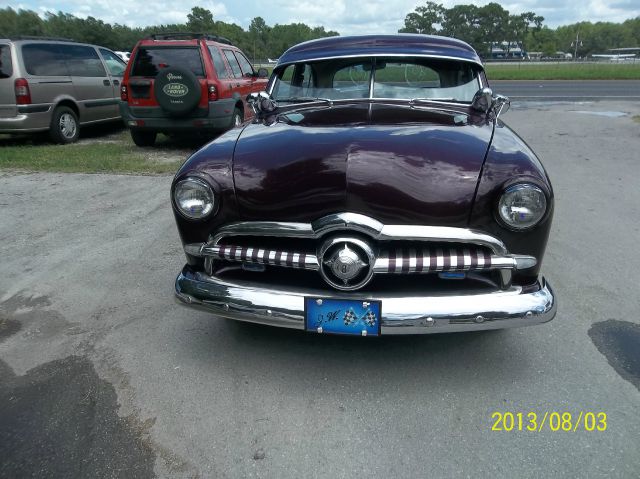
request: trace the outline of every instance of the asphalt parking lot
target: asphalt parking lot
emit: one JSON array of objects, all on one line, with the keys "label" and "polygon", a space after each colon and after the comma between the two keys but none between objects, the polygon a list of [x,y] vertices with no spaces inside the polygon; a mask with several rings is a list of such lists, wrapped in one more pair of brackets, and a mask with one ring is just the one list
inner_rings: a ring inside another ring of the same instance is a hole
[{"label": "asphalt parking lot", "polygon": [[[640,122],[640,102],[602,102],[594,103],[516,103],[504,118],[538,153],[550,173],[556,196],[555,220],[543,268],[559,299],[558,317],[547,325],[494,332],[395,338],[350,338],[319,336],[228,321],[176,305],[173,298],[173,281],[184,261],[169,203],[169,177],[0,173],[0,477],[382,477],[637,477],[640,466],[640,307],[638,298],[640,219]],[[493,412],[532,413],[607,413],[606,430],[492,431]]]}]

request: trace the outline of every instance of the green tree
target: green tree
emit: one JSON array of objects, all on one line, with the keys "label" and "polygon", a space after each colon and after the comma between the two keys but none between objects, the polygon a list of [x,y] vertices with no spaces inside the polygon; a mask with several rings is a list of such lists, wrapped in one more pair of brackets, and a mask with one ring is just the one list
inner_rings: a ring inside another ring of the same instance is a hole
[{"label": "green tree", "polygon": [[16,11],[9,7],[5,9],[0,9],[0,37],[9,37],[23,35],[44,35],[44,23],[36,13],[32,11],[20,9]]},{"label": "green tree", "polygon": [[434,2],[428,1],[426,5],[417,7],[414,12],[408,14],[405,18],[405,26],[398,31],[401,33],[436,34],[438,31],[442,22],[444,14],[446,10],[442,4],[438,4]]},{"label": "green tree", "polygon": [[446,9],[443,16],[442,35],[453,37],[465,41],[473,46],[477,51],[481,52],[487,48],[483,43],[486,39],[481,38],[479,26],[480,21],[478,8],[474,5],[457,5],[449,9]]},{"label": "green tree", "polygon": [[491,56],[491,48],[492,44],[502,44],[502,42],[511,40],[508,30],[510,19],[510,13],[497,3],[490,3],[477,9],[477,33],[476,37],[469,40],[480,55]]},{"label": "green tree", "polygon": [[255,17],[250,23],[248,34],[253,47],[249,50],[254,62],[258,59],[264,59],[268,57],[267,46],[271,29],[266,23],[262,17]]},{"label": "green tree", "polygon": [[212,12],[204,8],[195,6],[191,9],[191,13],[187,15],[187,26],[192,32],[212,33],[215,27],[215,24]]}]

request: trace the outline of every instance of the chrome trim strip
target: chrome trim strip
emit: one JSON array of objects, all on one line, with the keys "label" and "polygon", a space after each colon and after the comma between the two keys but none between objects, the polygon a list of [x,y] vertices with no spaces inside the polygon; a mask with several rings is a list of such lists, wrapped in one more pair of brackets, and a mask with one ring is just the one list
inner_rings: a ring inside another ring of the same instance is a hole
[{"label": "chrome trim strip", "polygon": [[418,54],[396,53],[358,53],[360,54],[344,55],[340,55],[306,59],[302,59],[285,63],[278,63],[276,66],[278,69],[283,66],[298,63],[323,61],[333,59],[364,58],[370,57],[408,58],[406,57],[417,58],[429,58],[451,60],[459,61],[473,64],[479,66],[483,71],[484,68],[481,62],[459,57],[445,55],[429,54]]},{"label": "chrome trim strip", "polygon": [[412,241],[447,242],[453,242],[470,243],[487,247],[496,255],[504,255],[508,254],[507,248],[501,240],[482,232],[465,228],[412,225],[384,225],[379,235],[376,239],[383,240],[396,240],[400,239]]},{"label": "chrome trim strip", "polygon": [[456,242],[471,243],[490,248],[494,254],[503,256],[508,254],[507,248],[501,240],[485,233],[475,230],[465,228],[415,225],[385,225],[375,219],[356,213],[344,212],[326,216],[311,223],[267,222],[260,221],[231,223],[220,228],[208,243],[215,245],[225,236],[262,236],[303,238],[316,239],[335,230],[360,232],[370,236],[374,239],[383,241],[402,240]]},{"label": "chrome trim strip", "polygon": [[[539,291],[524,293],[521,287],[513,286],[504,291],[464,295],[402,296],[389,294],[371,295],[359,295],[357,299],[370,299],[381,300],[383,304],[381,334],[423,334],[468,331],[524,326],[543,323],[552,320],[556,313],[557,305],[551,286],[542,278]],[[287,290],[266,288],[260,284],[227,282],[186,268],[176,278],[175,290],[176,297],[181,303],[206,310],[226,318],[288,328],[304,329],[304,298],[308,296],[352,299],[354,295],[338,292],[327,295],[326,291],[298,288]]]}]

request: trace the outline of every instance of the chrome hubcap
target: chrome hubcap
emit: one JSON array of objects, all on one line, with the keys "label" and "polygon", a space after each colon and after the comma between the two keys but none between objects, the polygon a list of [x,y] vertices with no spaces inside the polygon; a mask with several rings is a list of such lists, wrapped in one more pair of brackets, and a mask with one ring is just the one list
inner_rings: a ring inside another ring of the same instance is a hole
[{"label": "chrome hubcap", "polygon": [[62,135],[66,138],[72,138],[75,136],[77,127],[76,122],[73,116],[69,113],[65,113],[61,115],[59,122],[59,128]]}]

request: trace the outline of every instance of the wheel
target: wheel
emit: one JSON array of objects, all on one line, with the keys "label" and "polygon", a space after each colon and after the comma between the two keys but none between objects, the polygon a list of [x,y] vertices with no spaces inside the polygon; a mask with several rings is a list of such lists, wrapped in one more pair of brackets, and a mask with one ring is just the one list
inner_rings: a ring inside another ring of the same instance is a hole
[{"label": "wheel", "polygon": [[154,146],[157,134],[155,131],[146,131],[132,130],[130,131],[133,142],[139,147],[143,147]]},{"label": "wheel", "polygon": [[233,112],[232,119],[231,128],[235,128],[241,126],[243,122],[243,116],[242,111],[238,108],[236,107]]},{"label": "wheel", "polygon": [[79,134],[78,118],[75,112],[71,108],[64,106],[59,106],[54,111],[50,127],[49,135],[52,140],[57,143],[64,144],[72,143],[78,140]]}]

